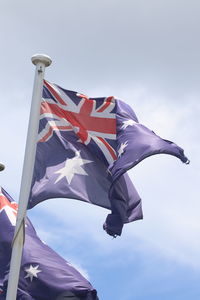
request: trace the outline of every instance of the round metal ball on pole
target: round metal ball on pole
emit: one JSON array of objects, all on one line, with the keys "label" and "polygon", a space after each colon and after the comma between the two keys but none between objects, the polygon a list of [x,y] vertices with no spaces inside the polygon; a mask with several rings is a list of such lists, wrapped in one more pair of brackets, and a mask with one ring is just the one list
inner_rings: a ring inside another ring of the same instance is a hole
[{"label": "round metal ball on pole", "polygon": [[5,169],[5,165],[1,163],[0,164],[0,171],[3,171]]}]

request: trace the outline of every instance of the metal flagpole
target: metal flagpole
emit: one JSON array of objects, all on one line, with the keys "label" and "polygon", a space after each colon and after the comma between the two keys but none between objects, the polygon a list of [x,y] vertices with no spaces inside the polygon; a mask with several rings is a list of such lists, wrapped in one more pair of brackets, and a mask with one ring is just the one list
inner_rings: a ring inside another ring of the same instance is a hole
[{"label": "metal flagpole", "polygon": [[42,96],[42,91],[45,68],[50,65],[52,61],[50,57],[46,55],[40,54],[36,54],[31,58],[32,62],[36,67],[33,91],[31,107],[26,145],[21,184],[17,218],[16,223],[15,232],[13,242],[12,253],[10,267],[8,286],[7,291],[6,300],[14,300],[16,299],[19,276],[21,261],[23,247],[24,235],[24,226],[28,201],[32,179],[36,150],[37,136],[38,134],[40,105]]}]

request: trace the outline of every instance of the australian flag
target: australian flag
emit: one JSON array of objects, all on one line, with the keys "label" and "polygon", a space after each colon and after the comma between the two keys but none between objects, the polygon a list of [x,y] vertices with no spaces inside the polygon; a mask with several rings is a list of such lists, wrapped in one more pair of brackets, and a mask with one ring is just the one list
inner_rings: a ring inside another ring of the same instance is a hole
[{"label": "australian flag", "polygon": [[[64,299],[81,300],[98,300],[95,289],[91,285],[70,263],[65,260],[39,239],[33,226],[27,217],[25,228],[25,241],[22,258],[19,281],[17,293],[17,300],[60,300]],[[17,205],[7,193],[1,187],[0,192],[0,299],[5,300],[8,280],[9,265],[11,256],[11,247],[16,221]]]},{"label": "australian flag", "polygon": [[125,103],[112,97],[91,98],[73,91],[66,90],[54,84],[44,81],[43,94],[40,113],[40,119],[37,150],[32,185],[29,202],[29,209],[42,201],[51,198],[73,198],[97,205],[111,210],[104,225],[104,229],[112,236],[121,235],[123,224],[142,218],[141,200],[134,186],[125,172],[147,157],[159,153],[166,153],[177,157],[183,162],[187,163],[188,159],[184,155],[183,149],[171,142],[163,139],[140,123],[132,109]]}]

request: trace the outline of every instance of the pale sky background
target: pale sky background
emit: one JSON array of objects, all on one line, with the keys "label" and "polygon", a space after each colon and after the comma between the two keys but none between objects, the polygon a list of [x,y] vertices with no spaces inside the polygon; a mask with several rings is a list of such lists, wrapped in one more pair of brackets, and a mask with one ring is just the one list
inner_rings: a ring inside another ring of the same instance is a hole
[{"label": "pale sky background", "polygon": [[58,84],[64,88],[81,92],[93,97],[113,95],[131,105],[141,122],[153,130],[162,137],[173,141],[183,148],[191,161],[191,165],[184,165],[174,157],[163,155],[148,158],[133,169],[129,173],[142,199],[144,215],[144,220],[129,224],[124,227],[122,236],[114,240],[103,231],[102,226],[108,211],[79,201],[64,199],[49,200],[33,208],[28,214],[41,238],[49,245],[77,267],[87,276],[98,292],[100,300],[200,300],[200,219],[199,178],[200,158],[199,154],[200,144],[199,134],[200,128],[200,90],[199,86],[200,76],[200,2],[196,0],[175,1],[169,0],[100,0],[62,0],[56,1],[0,0],[0,80],[1,84],[0,93],[0,136],[1,140],[0,159],[6,166],[5,171],[0,174],[1,184],[14,199],[18,200],[35,68],[31,62],[31,56],[36,53],[45,53],[52,57],[53,63],[46,71],[45,79]]}]

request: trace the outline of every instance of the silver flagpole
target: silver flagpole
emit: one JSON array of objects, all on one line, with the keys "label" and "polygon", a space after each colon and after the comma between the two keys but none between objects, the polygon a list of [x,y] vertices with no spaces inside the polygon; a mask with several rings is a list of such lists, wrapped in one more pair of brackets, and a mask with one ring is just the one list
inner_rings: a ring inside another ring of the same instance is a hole
[{"label": "silver flagpole", "polygon": [[32,179],[36,149],[38,130],[39,124],[40,106],[42,95],[42,91],[45,68],[50,65],[52,61],[50,57],[46,55],[40,54],[35,54],[31,59],[33,64],[36,66],[34,83],[29,123],[27,137],[25,153],[22,176],[21,183],[19,200],[18,211],[14,236],[13,243],[11,259],[9,276],[8,287],[7,291],[6,300],[14,300],[16,299],[19,276],[21,261],[23,247],[24,235],[24,225],[30,190]]}]

